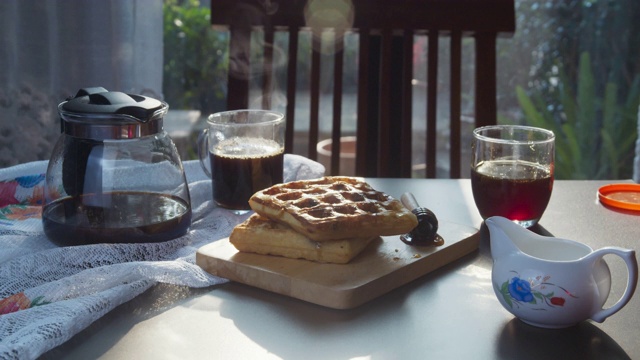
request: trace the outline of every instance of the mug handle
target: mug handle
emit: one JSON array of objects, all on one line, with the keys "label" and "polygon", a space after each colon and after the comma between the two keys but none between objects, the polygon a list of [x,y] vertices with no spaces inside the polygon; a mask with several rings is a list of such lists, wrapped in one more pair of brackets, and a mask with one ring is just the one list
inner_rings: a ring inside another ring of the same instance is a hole
[{"label": "mug handle", "polygon": [[634,250],[630,250],[616,247],[606,247],[593,252],[592,255],[598,259],[607,254],[611,254],[619,256],[626,264],[628,272],[628,282],[624,293],[620,299],[615,304],[608,308],[599,310],[591,316],[591,319],[597,322],[601,323],[608,317],[614,314],[624,307],[630,300],[636,290],[638,277],[638,266]]},{"label": "mug handle", "polygon": [[197,148],[199,160],[200,165],[206,175],[210,178],[212,178],[212,175],[206,164],[205,159],[208,160],[209,156],[208,143],[208,135],[209,129],[203,129],[199,135],[197,141]]}]

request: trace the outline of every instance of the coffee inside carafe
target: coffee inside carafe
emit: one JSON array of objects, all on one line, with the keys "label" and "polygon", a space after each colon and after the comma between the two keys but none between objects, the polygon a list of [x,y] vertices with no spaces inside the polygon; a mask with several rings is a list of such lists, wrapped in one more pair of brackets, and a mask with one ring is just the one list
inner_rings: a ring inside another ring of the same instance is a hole
[{"label": "coffee inside carafe", "polygon": [[42,217],[45,231],[51,240],[61,245],[82,245],[94,243],[116,243],[125,241],[130,243],[151,242],[159,242],[169,240],[183,235],[189,228],[191,221],[191,210],[188,203],[177,197],[154,193],[142,192],[117,192],[98,194],[86,194],[65,198],[45,206]]}]

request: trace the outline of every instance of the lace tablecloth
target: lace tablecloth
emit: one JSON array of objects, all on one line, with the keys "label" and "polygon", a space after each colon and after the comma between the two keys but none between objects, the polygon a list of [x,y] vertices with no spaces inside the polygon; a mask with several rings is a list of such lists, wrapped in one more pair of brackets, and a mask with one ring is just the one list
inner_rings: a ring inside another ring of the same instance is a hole
[{"label": "lace tablecloth", "polygon": [[[211,200],[211,181],[204,175],[197,161],[186,161],[184,165],[190,190],[193,215],[191,230],[186,236],[163,243],[129,244],[104,244],[68,247],[58,247],[47,239],[42,230],[41,213],[46,160],[0,169],[0,359],[19,359],[34,358],[59,345],[119,305],[137,296],[157,283],[167,283],[192,287],[205,287],[228,281],[207,273],[195,264],[195,252],[201,246],[228,236],[234,226],[245,219],[249,214],[240,216],[215,206]],[[284,181],[321,177],[324,173],[324,166],[299,156],[286,154]]]}]

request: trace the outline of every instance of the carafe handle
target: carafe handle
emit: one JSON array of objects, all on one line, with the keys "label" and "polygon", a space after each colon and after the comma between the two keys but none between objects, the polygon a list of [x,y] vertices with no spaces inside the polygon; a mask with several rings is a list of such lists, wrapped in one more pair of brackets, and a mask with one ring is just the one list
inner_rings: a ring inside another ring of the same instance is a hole
[{"label": "carafe handle", "polygon": [[198,136],[197,145],[198,156],[200,165],[206,175],[210,178],[212,177],[211,171],[209,169],[206,164],[209,158],[208,141],[208,129],[203,129]]},{"label": "carafe handle", "polygon": [[591,319],[597,322],[601,323],[608,317],[614,314],[624,307],[629,301],[633,295],[637,286],[638,274],[638,266],[634,250],[630,250],[616,247],[606,247],[593,252],[592,256],[596,258],[600,258],[608,254],[618,255],[626,264],[628,272],[628,280],[626,288],[623,295],[615,304],[608,308],[599,310],[591,316]]}]

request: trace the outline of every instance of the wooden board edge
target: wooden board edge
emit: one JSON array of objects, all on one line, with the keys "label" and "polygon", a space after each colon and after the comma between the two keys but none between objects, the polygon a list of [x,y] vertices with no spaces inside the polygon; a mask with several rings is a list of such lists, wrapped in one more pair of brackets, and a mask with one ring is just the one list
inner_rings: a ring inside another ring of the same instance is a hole
[{"label": "wooden board edge", "polygon": [[[465,256],[478,249],[480,240],[480,232],[474,228],[475,232],[469,231],[470,235],[456,242],[441,250],[441,255],[449,255],[434,259],[422,259],[430,261],[415,261],[388,273],[381,277],[355,287],[343,289],[334,289],[321,284],[296,279],[297,287],[292,279],[280,273],[263,269],[261,275],[263,279],[262,284],[255,282],[250,275],[246,278],[235,268],[236,264],[215,257],[207,256],[208,249],[225,246],[224,239],[202,246],[196,253],[196,264],[209,273],[229,280],[325,307],[341,310],[352,309],[436,270]],[[268,286],[263,286],[266,277]],[[402,279],[399,283],[398,278]]]},{"label": "wooden board edge", "polygon": [[[407,284],[432,272],[444,266],[454,262],[470,254],[478,249],[481,235],[477,232],[462,240],[442,250],[442,253],[450,254],[454,255],[446,261],[441,259],[429,259],[433,261],[414,262],[396,270],[372,282],[367,283],[356,289],[356,288],[345,291],[341,295],[344,306],[338,307],[327,305],[322,305],[338,309],[352,309]],[[393,283],[388,283],[384,286],[380,286],[380,282],[387,282],[389,279],[393,279]],[[402,278],[400,282],[396,281],[397,278]]]}]

